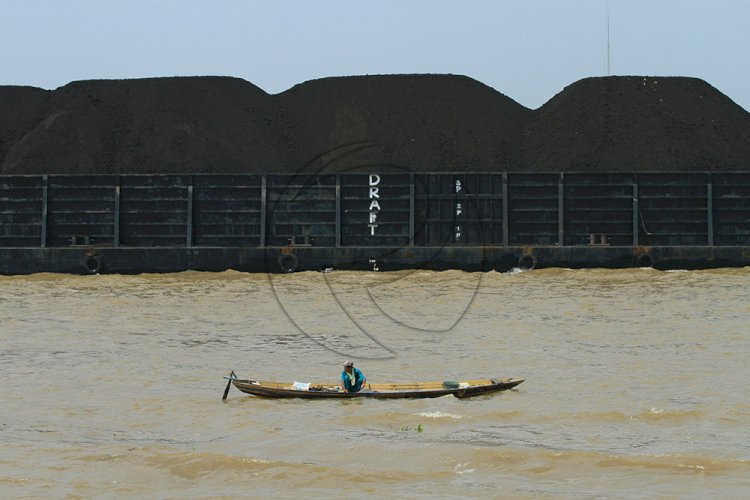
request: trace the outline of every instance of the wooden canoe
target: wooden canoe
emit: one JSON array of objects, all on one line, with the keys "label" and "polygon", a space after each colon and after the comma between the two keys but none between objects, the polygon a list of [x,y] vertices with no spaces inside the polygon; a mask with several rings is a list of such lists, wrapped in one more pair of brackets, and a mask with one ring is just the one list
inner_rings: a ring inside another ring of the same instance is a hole
[{"label": "wooden canoe", "polygon": [[503,378],[499,379],[476,379],[457,382],[384,383],[374,384],[369,383],[358,393],[349,393],[342,391],[339,385],[310,383],[307,390],[295,389],[295,384],[282,382],[264,381],[241,379],[231,376],[227,378],[236,388],[245,393],[257,396],[275,398],[299,398],[314,399],[337,398],[365,398],[388,399],[411,398],[431,398],[452,395],[458,398],[463,398],[502,391],[512,388],[522,383],[524,379]]}]

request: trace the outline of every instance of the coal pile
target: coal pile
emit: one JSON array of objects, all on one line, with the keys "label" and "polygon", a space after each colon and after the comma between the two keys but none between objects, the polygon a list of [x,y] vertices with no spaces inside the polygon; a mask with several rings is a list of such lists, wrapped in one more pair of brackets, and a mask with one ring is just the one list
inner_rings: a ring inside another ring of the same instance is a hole
[{"label": "coal pile", "polygon": [[[270,170],[280,163],[279,123],[277,102],[268,94],[245,80],[233,78],[198,77],[74,82],[42,96],[31,94],[27,114],[23,115],[25,97],[5,100],[0,105],[0,128],[5,154],[0,160],[3,174],[88,173],[245,172],[251,164],[259,170]],[[21,120],[5,116],[6,107]]]},{"label": "coal pile", "polygon": [[[27,134],[44,120],[47,107],[47,101],[50,93],[41,89],[30,87],[0,87],[0,173],[3,172],[4,161],[7,157],[12,147],[20,143]],[[29,151],[27,155],[33,156],[33,152]]]},{"label": "coal pile", "polygon": [[750,114],[712,86],[700,79],[677,77],[608,77],[583,79],[570,85],[536,111],[534,122],[526,131],[523,152],[525,169],[537,171],[685,171],[750,170]]},{"label": "coal pile", "polygon": [[74,82],[53,91],[27,87],[0,87],[0,174],[105,173],[338,172],[362,170],[457,171],[750,171],[750,114],[705,81],[680,77],[617,77],[587,78],[571,84],[537,110],[530,110],[484,84],[460,75],[392,75],[325,78],[304,83],[272,96],[245,80],[225,77],[188,77]]},{"label": "coal pile", "polygon": [[322,79],[298,85],[277,96],[294,126],[291,135],[288,168],[335,172],[377,168],[431,171],[489,171],[512,168],[522,163],[519,145],[523,139],[523,131],[533,118],[533,112],[495,90],[467,77],[440,75],[396,75],[392,76],[352,77]]}]

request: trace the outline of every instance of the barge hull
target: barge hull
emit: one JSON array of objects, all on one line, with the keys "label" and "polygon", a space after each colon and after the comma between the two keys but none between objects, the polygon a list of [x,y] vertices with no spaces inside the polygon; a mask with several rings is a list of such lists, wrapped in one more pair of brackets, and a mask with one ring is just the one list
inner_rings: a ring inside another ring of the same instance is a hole
[{"label": "barge hull", "polygon": [[429,269],[433,270],[506,271],[516,268],[607,268],[652,267],[666,270],[750,266],[750,172],[564,173],[442,173],[384,172],[375,168],[369,173],[313,174],[201,174],[0,176],[0,274],[24,274],[40,272],[77,273],[123,273],[235,270],[272,273],[335,269],[374,270]]},{"label": "barge hull", "polygon": [[652,267],[656,269],[698,269],[750,266],[750,247],[662,247],[654,248],[632,247],[400,247],[384,248],[354,247],[340,248],[300,247],[265,248],[227,247],[183,248],[179,247],[129,248],[0,248],[0,273],[6,275],[30,274],[44,272],[78,274],[126,274],[179,272],[188,270],[217,272],[227,270],[257,273],[281,273],[328,270],[393,271],[412,269],[422,269],[439,271],[453,269],[475,272],[507,272],[514,269],[571,268],[613,268]]}]

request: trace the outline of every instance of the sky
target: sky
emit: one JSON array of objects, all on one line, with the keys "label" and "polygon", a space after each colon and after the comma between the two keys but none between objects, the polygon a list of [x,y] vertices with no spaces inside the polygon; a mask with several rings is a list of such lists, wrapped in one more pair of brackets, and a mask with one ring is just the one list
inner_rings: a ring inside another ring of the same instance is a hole
[{"label": "sky", "polygon": [[244,78],[273,95],[305,81],[330,76],[408,73],[440,73],[465,75],[480,81],[529,108],[536,109],[568,85],[585,77],[612,75],[687,76],[705,79],[745,109],[750,110],[750,0],[652,1],[619,0],[559,1],[515,0],[249,0],[245,1],[111,0],[85,1],[59,0],[0,0],[0,85],[27,85],[53,89],[75,80],[167,76],[220,75]]}]

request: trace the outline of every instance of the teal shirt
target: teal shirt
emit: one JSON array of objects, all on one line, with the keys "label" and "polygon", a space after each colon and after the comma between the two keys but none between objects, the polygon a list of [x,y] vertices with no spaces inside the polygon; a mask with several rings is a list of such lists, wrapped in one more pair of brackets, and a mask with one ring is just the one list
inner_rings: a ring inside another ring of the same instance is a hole
[{"label": "teal shirt", "polygon": [[365,378],[361,370],[355,367],[352,368],[354,375],[355,379],[355,383],[352,385],[349,377],[346,370],[342,371],[342,384],[345,389],[350,392],[358,392],[362,387],[362,383]]}]

